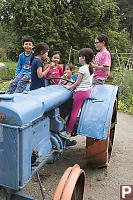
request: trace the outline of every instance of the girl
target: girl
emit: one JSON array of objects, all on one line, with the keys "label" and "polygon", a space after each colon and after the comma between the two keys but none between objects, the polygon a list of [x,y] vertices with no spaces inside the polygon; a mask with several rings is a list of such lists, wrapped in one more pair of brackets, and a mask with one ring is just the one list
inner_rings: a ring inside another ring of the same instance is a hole
[{"label": "girl", "polygon": [[[72,83],[74,82],[72,78],[72,76],[74,73],[75,72],[75,66],[71,63],[70,64],[66,64],[63,66],[63,72],[64,72],[64,75],[62,77],[63,78],[66,79],[66,80],[61,79],[60,81],[59,84],[61,84],[61,85],[72,85]],[[70,113],[71,110],[72,110],[73,99],[70,99],[67,102],[65,102],[66,103],[60,106],[60,115],[63,119],[65,119],[67,115],[68,116]],[[67,148],[67,146],[73,146],[77,144],[77,141],[76,140],[73,140],[71,141],[69,139],[64,139],[64,148]],[[68,80],[67,82],[66,80]],[[68,81],[70,81],[69,83]]]},{"label": "girl", "polygon": [[46,43],[40,43],[36,46],[33,56],[31,58],[31,63],[30,61],[31,67],[31,82],[30,89],[33,90],[41,87],[45,87],[45,81],[44,76],[50,71],[51,67],[50,65],[44,72],[44,68],[42,62],[43,59],[46,63],[49,59],[48,55],[49,47]]},{"label": "girl", "polygon": [[[61,55],[59,51],[54,51],[51,56],[51,62],[52,60],[51,64],[46,67],[46,71],[49,67],[52,68],[48,71],[47,72],[45,76],[45,78],[49,78],[60,77],[64,75],[63,71],[63,67],[60,65],[59,65],[61,57]],[[53,80],[57,85],[60,81],[60,79],[53,79]],[[53,84],[52,81],[49,83]]]},{"label": "girl", "polygon": [[[64,75],[61,77],[67,80],[65,80],[60,80],[59,84],[64,85],[71,85],[73,81],[72,76],[74,74],[75,70],[75,66],[71,63],[69,64],[65,64],[63,68]],[[68,80],[69,81],[71,82],[69,82],[65,81]]]},{"label": "girl", "polygon": [[104,84],[105,81],[108,77],[110,72],[111,60],[111,56],[108,50],[109,49],[108,44],[108,37],[107,39],[106,35],[102,34],[98,36],[95,39],[95,44],[97,51],[99,51],[95,57],[95,60],[93,65],[92,63],[92,67],[96,69],[94,69],[94,74],[92,84],[96,85],[100,84]]},{"label": "girl", "polygon": [[68,89],[72,89],[76,88],[75,96],[74,99],[73,106],[70,119],[67,127],[66,132],[61,132],[59,133],[60,135],[61,136],[68,139],[72,136],[71,135],[74,125],[76,121],[79,110],[84,100],[88,98],[90,94],[91,80],[91,75],[93,74],[93,70],[92,66],[89,66],[89,65],[93,58],[93,53],[92,49],[88,48],[84,48],[79,51],[79,63],[83,64],[82,65],[79,69],[79,72],[78,77],[75,83],[74,82],[71,86],[63,85]]},{"label": "girl", "polygon": [[[64,78],[60,80],[59,84],[62,85],[70,85],[68,86],[72,85],[73,81],[74,82],[72,78],[72,76],[75,70],[75,66],[71,63],[69,64],[65,64],[63,68],[64,74],[61,78]],[[60,107],[60,114],[63,119],[67,118],[65,117],[69,115],[71,110],[72,110],[73,100],[73,98],[70,99],[65,102],[65,104],[62,104]],[[64,79],[66,80],[63,80]]]}]

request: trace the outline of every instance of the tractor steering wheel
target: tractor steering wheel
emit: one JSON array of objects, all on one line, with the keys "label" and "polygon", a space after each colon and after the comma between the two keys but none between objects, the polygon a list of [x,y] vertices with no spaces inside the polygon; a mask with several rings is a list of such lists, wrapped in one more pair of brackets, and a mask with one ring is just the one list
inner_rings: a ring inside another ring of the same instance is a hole
[{"label": "tractor steering wheel", "polygon": [[55,82],[54,79],[58,79],[66,81],[64,84],[65,85],[69,82],[73,84],[74,82],[68,80],[64,78],[59,77],[56,77],[52,78],[47,78],[45,79],[49,81],[50,84],[50,80],[55,86],[56,84]]}]

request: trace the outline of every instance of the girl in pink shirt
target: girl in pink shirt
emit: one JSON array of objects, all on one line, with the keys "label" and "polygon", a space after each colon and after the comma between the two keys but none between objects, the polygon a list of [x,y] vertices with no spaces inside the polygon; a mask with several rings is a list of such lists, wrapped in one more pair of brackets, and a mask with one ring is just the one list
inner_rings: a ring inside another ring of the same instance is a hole
[{"label": "girl in pink shirt", "polygon": [[94,64],[92,64],[92,66],[94,69],[94,74],[92,82],[93,85],[104,84],[105,81],[108,77],[110,73],[111,60],[111,56],[109,51],[108,50],[108,37],[107,39],[106,35],[102,34],[98,36],[95,39],[95,46],[97,50],[98,51],[100,51],[96,54]]},{"label": "girl in pink shirt", "polygon": [[[63,67],[60,65],[59,65],[61,57],[61,55],[59,51],[54,51],[51,56],[51,61],[52,61],[50,65],[47,66],[45,70],[48,70],[46,69],[50,67],[48,66],[52,66],[49,68],[51,68],[47,74],[46,73],[45,78],[53,78],[60,77],[64,75],[63,71]],[[53,80],[55,84],[58,84],[60,81],[60,79],[53,79]],[[52,84],[54,83],[51,81],[49,82]]]}]

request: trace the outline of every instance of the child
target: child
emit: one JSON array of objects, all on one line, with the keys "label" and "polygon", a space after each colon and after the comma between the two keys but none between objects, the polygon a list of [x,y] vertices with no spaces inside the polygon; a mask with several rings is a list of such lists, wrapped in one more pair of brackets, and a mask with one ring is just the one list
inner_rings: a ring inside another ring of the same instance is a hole
[{"label": "child", "polygon": [[[45,78],[49,78],[60,77],[64,75],[63,71],[63,67],[60,65],[59,65],[61,57],[61,55],[59,51],[54,51],[51,56],[51,62],[52,60],[51,64],[46,67],[46,71],[51,65],[51,68],[45,76]],[[54,81],[56,83],[54,84],[59,84],[60,80],[61,79],[53,79],[53,82],[51,80],[50,83],[53,84]]]},{"label": "child", "polygon": [[[61,79],[59,83],[59,84],[64,85],[72,85],[73,81],[72,76],[74,74],[75,70],[75,66],[71,63],[69,64],[65,64],[63,67],[64,76],[63,74],[62,78],[67,79],[65,80]],[[63,119],[65,119],[65,118],[68,114],[69,116],[70,110],[72,110],[73,99],[69,99],[66,103],[60,106],[60,114]],[[75,140],[70,141],[69,139],[65,139],[64,137],[64,148],[67,148],[67,146],[73,146],[77,144],[77,141]],[[66,81],[67,80],[69,81]]]},{"label": "child", "polygon": [[[75,70],[75,66],[71,63],[69,64],[65,64],[63,68],[64,75],[60,78],[62,78],[66,79],[66,80],[61,79],[59,83],[59,84],[64,85],[71,85],[73,82],[72,75],[74,74]],[[67,79],[68,81],[66,81]]]},{"label": "child", "polygon": [[[64,75],[60,78],[64,78],[60,80],[59,84],[62,85],[69,85],[69,86],[73,84],[74,82],[72,78],[72,76],[75,70],[75,66],[71,63],[69,64],[65,64],[63,68]],[[71,110],[72,110],[73,98],[69,99],[65,102],[65,103],[60,106],[60,114],[63,119],[65,119],[67,115],[68,116],[69,115]]]},{"label": "child", "polygon": [[84,100],[88,98],[90,94],[91,80],[91,76],[93,73],[93,69],[91,65],[89,65],[93,58],[93,53],[92,49],[88,48],[84,48],[79,51],[79,63],[83,64],[82,65],[79,69],[79,72],[78,77],[75,83],[74,82],[71,86],[63,85],[68,89],[74,89],[76,88],[75,96],[74,99],[73,106],[71,114],[66,131],[67,132],[62,132],[58,133],[61,134],[59,135],[67,139],[69,139],[73,130],[74,125],[76,121],[79,110],[81,107]]},{"label": "child", "polygon": [[108,46],[108,37],[107,39],[106,35],[102,34],[98,36],[95,39],[95,44],[97,51],[99,51],[95,57],[95,60],[93,65],[92,63],[92,67],[96,69],[94,69],[94,74],[92,84],[95,85],[102,84],[100,85],[104,84],[105,81],[108,77],[110,72],[111,60],[111,56],[108,50],[109,49]]},{"label": "child", "polygon": [[50,64],[44,72],[44,67],[42,63],[42,60],[46,61],[44,62],[46,63],[49,59],[48,55],[49,47],[47,44],[42,42],[43,43],[39,43],[35,48],[34,54],[32,55],[30,65],[31,63],[31,82],[30,89],[32,90],[37,89],[43,87],[45,87],[45,80],[44,76],[50,71],[51,67],[54,67],[52,66]]},{"label": "child", "polygon": [[25,51],[19,55],[19,58],[17,66],[15,75],[15,79],[13,81],[9,86],[7,90],[7,93],[11,94],[15,92],[18,93],[20,93],[24,91],[31,78],[31,68],[30,64],[31,56],[33,53],[32,48],[33,50],[34,44],[34,40],[30,37],[25,37],[22,41],[22,45]]}]

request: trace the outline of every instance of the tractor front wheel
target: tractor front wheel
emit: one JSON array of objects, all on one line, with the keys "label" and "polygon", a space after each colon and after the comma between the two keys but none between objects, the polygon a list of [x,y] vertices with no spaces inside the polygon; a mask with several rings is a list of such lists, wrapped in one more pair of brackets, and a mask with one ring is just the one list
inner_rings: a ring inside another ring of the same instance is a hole
[{"label": "tractor front wheel", "polygon": [[78,164],[76,164],[72,167],[70,167],[66,170],[61,178],[56,190],[53,200],[83,200],[84,187],[85,181],[85,172],[82,170]]}]

